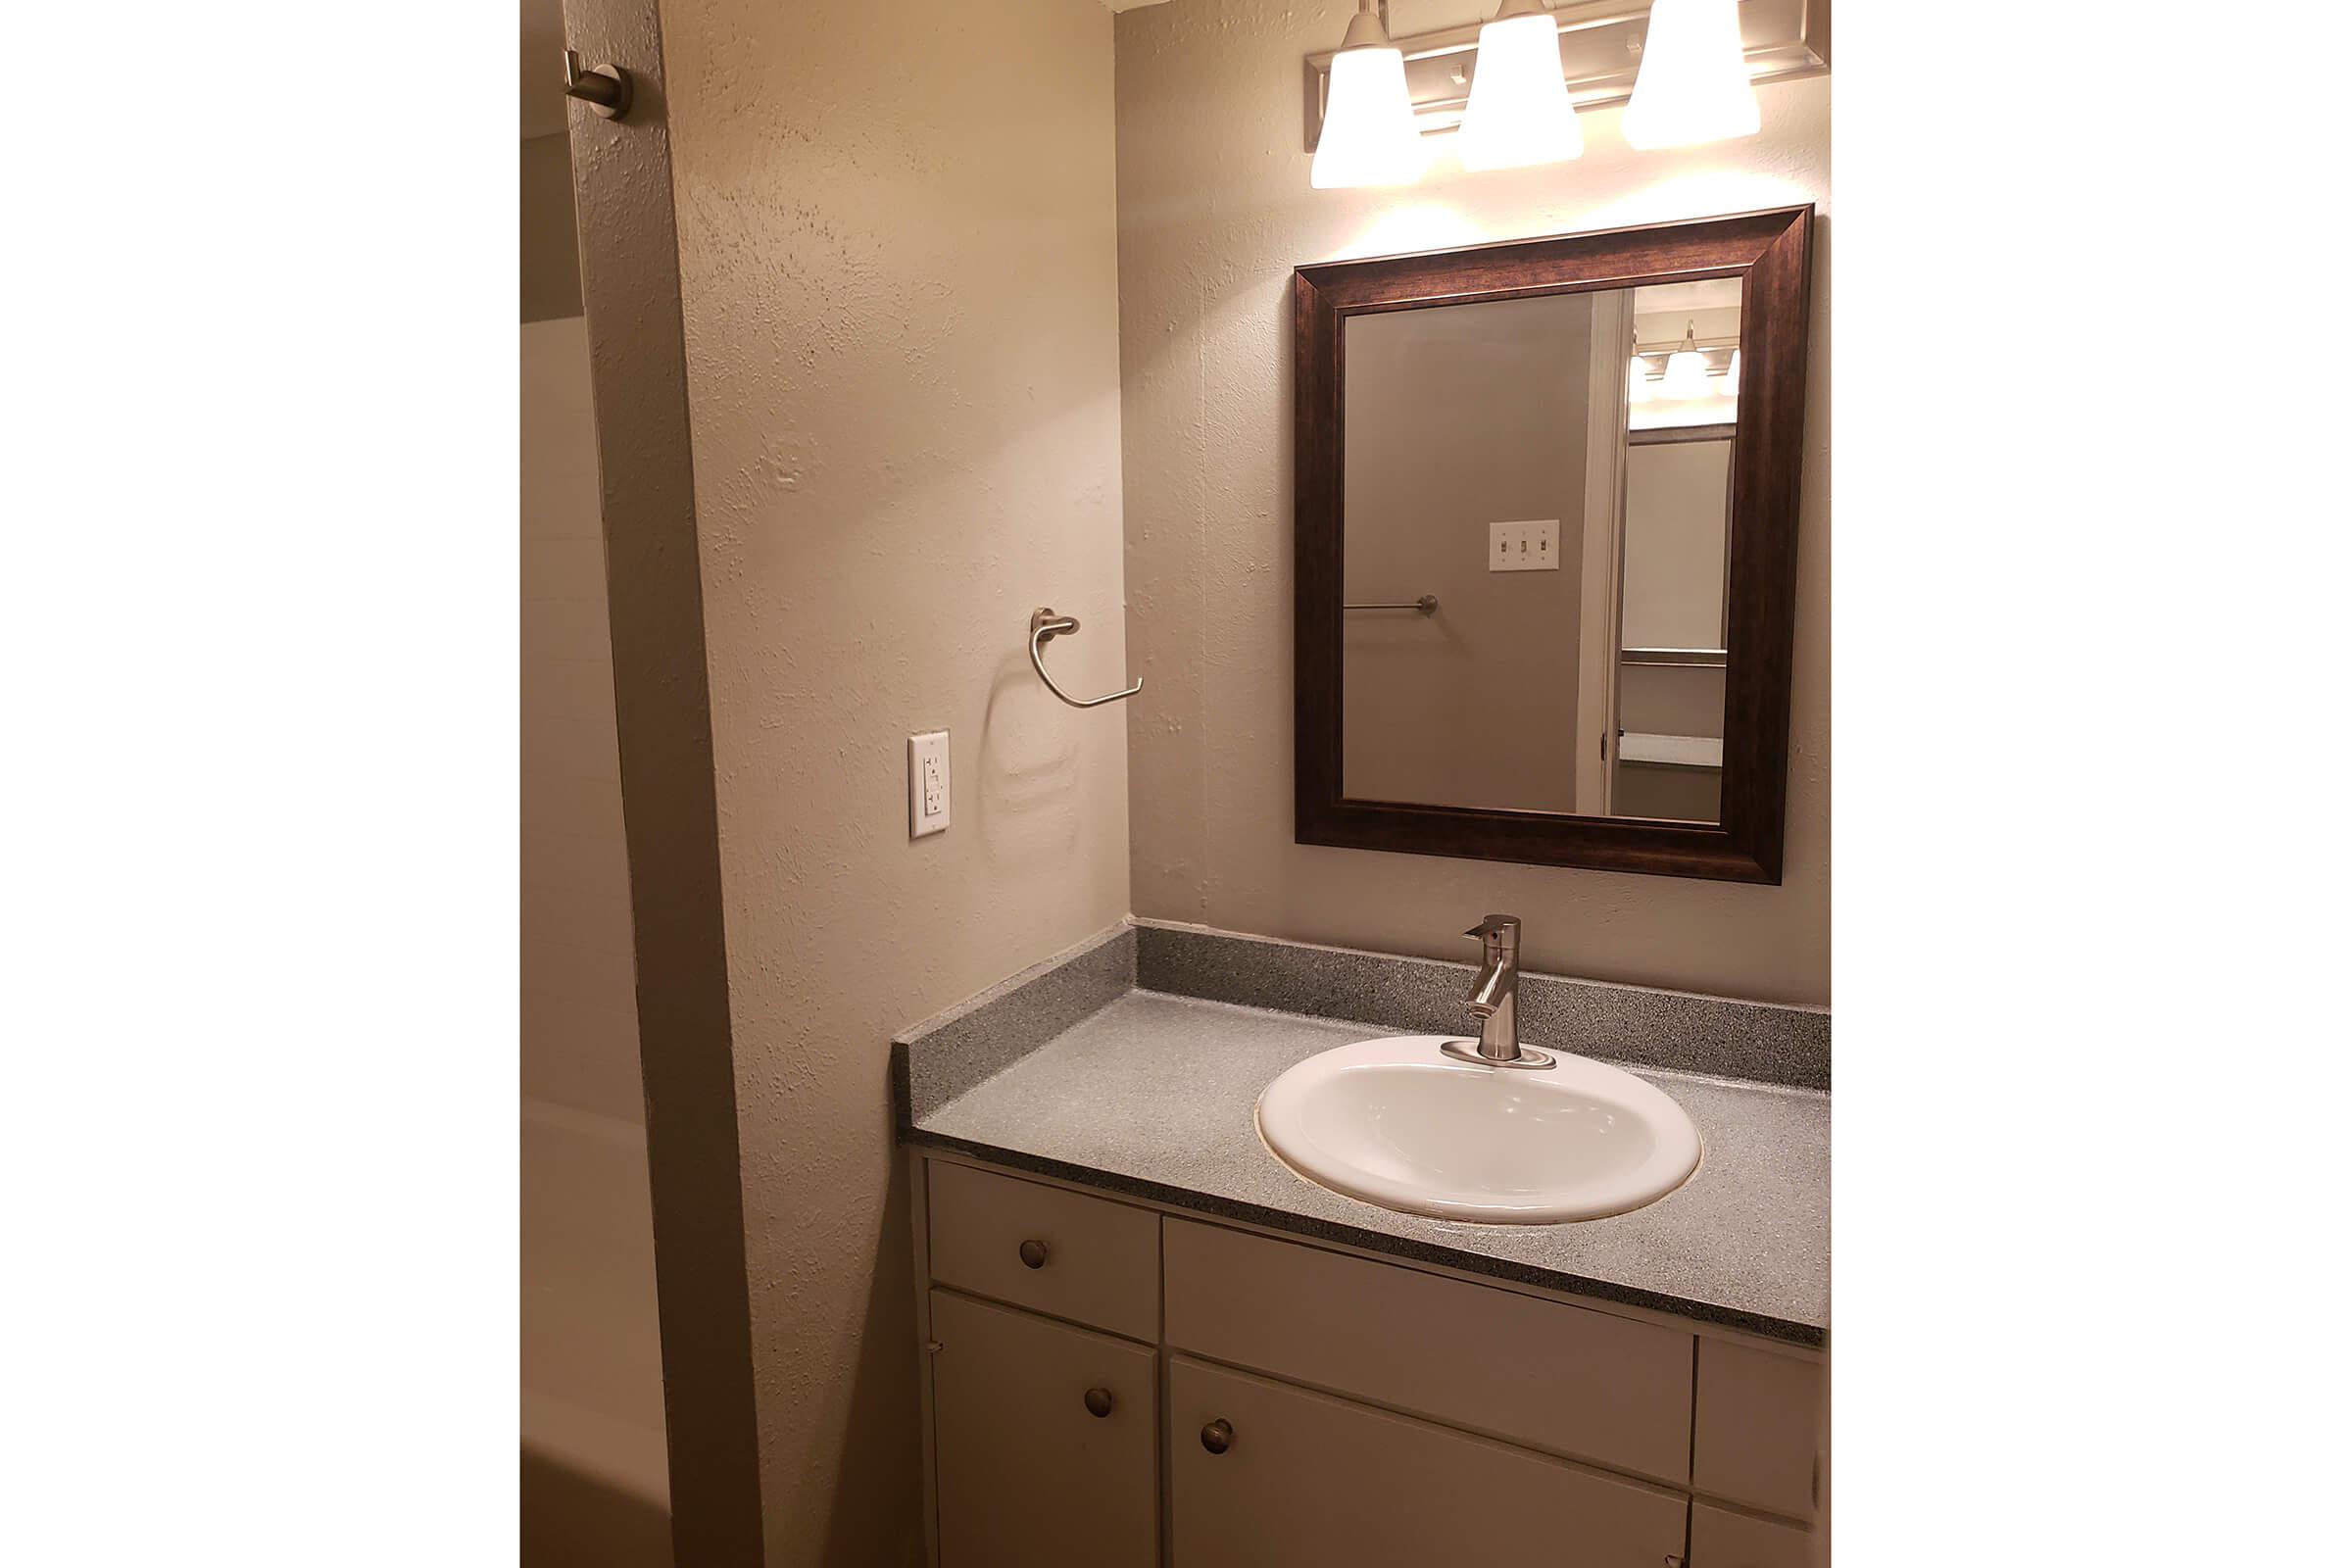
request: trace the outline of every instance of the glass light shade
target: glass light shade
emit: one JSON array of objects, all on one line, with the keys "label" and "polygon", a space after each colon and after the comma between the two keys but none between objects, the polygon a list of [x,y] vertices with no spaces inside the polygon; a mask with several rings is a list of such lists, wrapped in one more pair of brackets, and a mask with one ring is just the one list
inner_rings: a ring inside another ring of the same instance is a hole
[{"label": "glass light shade", "polygon": [[1735,0],[1653,0],[1636,86],[1623,118],[1623,133],[1632,147],[1647,150],[1752,135],[1760,128],[1760,114],[1753,86],[1745,67]]},{"label": "glass light shade", "polygon": [[1658,390],[1660,395],[1672,399],[1702,398],[1711,392],[1704,355],[1692,348],[1675,351],[1668,359],[1664,374]]},{"label": "glass light shade", "polygon": [[1641,355],[1631,357],[1629,368],[1628,392],[1629,402],[1647,402],[1652,395],[1647,364]]},{"label": "glass light shade", "polygon": [[1583,137],[1563,78],[1556,22],[1546,13],[1507,16],[1481,26],[1472,90],[1459,136],[1459,159],[1466,169],[1483,171],[1521,167],[1574,159],[1583,152]]},{"label": "glass light shade", "polygon": [[1735,349],[1732,355],[1719,389],[1722,395],[1728,397],[1737,396],[1739,388],[1740,365],[1740,355],[1739,350]]},{"label": "glass light shade", "polygon": [[1394,47],[1344,48],[1331,62],[1326,113],[1309,178],[1316,189],[1402,184],[1420,177],[1428,157],[1414,122],[1400,51]]}]

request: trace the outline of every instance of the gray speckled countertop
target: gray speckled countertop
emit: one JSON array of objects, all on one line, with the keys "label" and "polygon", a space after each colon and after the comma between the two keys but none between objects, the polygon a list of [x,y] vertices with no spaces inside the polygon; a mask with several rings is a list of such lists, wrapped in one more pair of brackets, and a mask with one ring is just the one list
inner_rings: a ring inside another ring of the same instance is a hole
[{"label": "gray speckled countertop", "polygon": [[940,1104],[901,1104],[908,1141],[963,1151],[1001,1163],[1299,1234],[1732,1326],[1802,1345],[1824,1344],[1828,1320],[1830,1097],[1819,1092],[1642,1067],[1640,1074],[1678,1100],[1698,1127],[1704,1148],[1699,1170],[1677,1192],[1638,1211],[1606,1219],[1549,1226],[1486,1226],[1404,1215],[1340,1196],[1298,1177],[1265,1150],[1254,1129],[1254,1102],[1268,1082],[1300,1059],[1339,1045],[1399,1030],[1127,989]]}]

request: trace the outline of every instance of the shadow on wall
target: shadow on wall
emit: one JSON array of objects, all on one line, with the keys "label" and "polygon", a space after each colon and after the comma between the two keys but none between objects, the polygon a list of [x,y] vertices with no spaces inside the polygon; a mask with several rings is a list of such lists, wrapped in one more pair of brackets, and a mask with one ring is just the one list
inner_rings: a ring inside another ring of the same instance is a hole
[{"label": "shadow on wall", "polygon": [[794,1516],[810,1518],[821,1507],[826,1519],[823,1564],[916,1565],[923,1556],[919,1393],[906,1374],[912,1361],[914,1281],[908,1238],[912,1225],[908,1170],[904,1157],[893,1157],[877,1233],[854,1371],[844,1403],[828,1419],[842,1422],[841,1466],[828,1497],[809,1496],[805,1515],[795,1503]]},{"label": "shadow on wall", "polygon": [[672,1568],[671,1524],[667,1508],[568,1466],[556,1457],[523,1446],[520,1452],[520,1562],[524,1568]]}]

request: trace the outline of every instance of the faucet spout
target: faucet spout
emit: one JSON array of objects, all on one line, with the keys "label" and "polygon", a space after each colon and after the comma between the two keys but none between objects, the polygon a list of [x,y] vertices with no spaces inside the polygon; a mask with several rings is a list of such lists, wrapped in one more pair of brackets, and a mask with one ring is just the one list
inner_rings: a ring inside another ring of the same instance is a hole
[{"label": "faucet spout", "polygon": [[1516,975],[1502,963],[1490,961],[1482,967],[1474,981],[1471,995],[1466,1000],[1466,1007],[1480,1019],[1488,1019],[1515,997]]}]

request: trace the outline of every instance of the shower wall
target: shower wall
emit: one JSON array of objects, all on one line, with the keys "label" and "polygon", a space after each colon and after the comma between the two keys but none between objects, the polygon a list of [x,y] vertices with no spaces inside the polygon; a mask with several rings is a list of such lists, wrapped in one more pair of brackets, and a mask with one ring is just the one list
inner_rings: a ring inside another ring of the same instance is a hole
[{"label": "shower wall", "polygon": [[629,905],[586,324],[581,309],[565,137],[523,140],[520,391],[521,767],[521,1420],[524,1562],[650,1568],[670,1562],[666,1455]]}]

